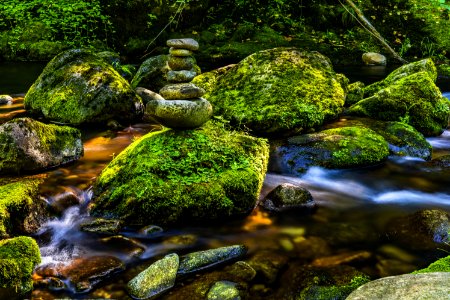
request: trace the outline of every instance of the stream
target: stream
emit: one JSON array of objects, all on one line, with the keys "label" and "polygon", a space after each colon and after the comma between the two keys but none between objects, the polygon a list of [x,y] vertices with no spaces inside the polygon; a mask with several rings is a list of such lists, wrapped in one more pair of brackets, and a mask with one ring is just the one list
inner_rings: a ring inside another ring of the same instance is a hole
[{"label": "stream", "polygon": [[[49,171],[40,191],[50,205],[68,193],[77,197],[79,204],[68,208],[42,226],[35,236],[40,246],[43,263],[37,268],[51,273],[54,266],[72,265],[77,259],[89,257],[115,257],[124,263],[126,269],[113,275],[81,293],[75,293],[75,287],[68,284],[68,288],[53,286],[36,287],[32,294],[34,298],[51,299],[68,297],[79,299],[105,298],[129,299],[125,287],[128,281],[158,258],[172,252],[185,254],[193,251],[244,243],[249,249],[249,256],[269,252],[286,258],[287,265],[301,258],[307,261],[312,259],[306,255],[305,240],[308,249],[317,249],[326,243],[328,251],[324,251],[323,256],[330,256],[357,251],[368,251],[371,258],[351,265],[375,279],[381,277],[406,273],[425,266],[440,257],[448,255],[448,249],[433,251],[419,251],[391,242],[383,235],[390,221],[422,209],[440,209],[450,212],[450,170],[429,167],[424,160],[409,158],[390,157],[384,164],[366,168],[343,170],[329,170],[313,166],[300,178],[271,173],[267,173],[261,195],[261,199],[276,186],[285,182],[303,186],[309,190],[318,206],[311,214],[292,212],[270,215],[257,208],[244,220],[229,221],[202,227],[166,228],[151,235],[143,234],[140,228],[127,227],[113,238],[80,231],[80,223],[90,219],[87,210],[92,196],[91,187],[93,180],[109,162],[135,139],[151,131],[160,129],[158,125],[134,124],[119,131],[83,129],[84,157],[75,163]],[[29,68],[18,66],[19,71],[11,71],[9,79],[0,81],[0,93],[13,94],[14,100],[13,105],[0,105],[0,123],[26,115],[23,105],[23,94],[43,66],[36,64]],[[433,147],[433,159],[450,153],[450,131],[446,130],[441,136],[427,139]],[[360,78],[367,83],[382,78],[387,71],[351,69],[348,75],[350,79]],[[450,99],[450,79],[438,82],[446,97]],[[0,70],[14,70],[11,66],[0,65]],[[335,126],[342,126],[347,120],[337,120]],[[29,74],[24,76],[14,74]],[[82,262],[78,267],[83,268]]]}]

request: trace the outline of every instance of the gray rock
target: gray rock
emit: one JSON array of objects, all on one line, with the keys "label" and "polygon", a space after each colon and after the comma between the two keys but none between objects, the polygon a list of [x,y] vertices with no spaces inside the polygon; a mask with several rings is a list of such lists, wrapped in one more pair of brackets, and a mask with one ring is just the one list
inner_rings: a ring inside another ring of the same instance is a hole
[{"label": "gray rock", "polygon": [[0,95],[0,105],[7,104],[11,104],[13,102],[13,98],[11,96],[7,95]]},{"label": "gray rock", "polygon": [[181,100],[197,98],[201,97],[205,94],[205,90],[191,83],[180,83],[178,84],[173,84],[167,85],[160,90],[160,93],[162,97],[167,100]]},{"label": "gray rock", "polygon": [[176,71],[185,70],[190,70],[195,67],[196,63],[196,59],[190,56],[188,57],[181,57],[169,55],[168,65],[171,69]]},{"label": "gray rock", "polygon": [[190,82],[197,74],[195,71],[191,70],[183,70],[179,71],[169,71],[167,74],[167,80],[172,83],[186,82]]},{"label": "gray rock", "polygon": [[147,104],[149,101],[154,100],[164,100],[164,98],[159,94],[148,89],[141,87],[137,87],[135,90],[136,92],[141,98],[144,104]]},{"label": "gray rock", "polygon": [[131,296],[138,299],[148,299],[155,298],[174,286],[179,263],[179,258],[177,254],[169,254],[162,259],[157,261],[151,265],[145,270],[128,282],[127,288]]},{"label": "gray rock", "polygon": [[168,82],[165,80],[165,76],[170,69],[169,68],[167,63],[168,61],[168,55],[159,55],[157,56],[151,57],[144,61],[141,65],[133,78],[131,82],[131,87],[135,88],[139,86],[144,86],[151,90],[158,90],[162,88]]},{"label": "gray rock", "polygon": [[20,172],[29,172],[43,170],[54,167],[77,160],[83,156],[83,147],[81,139],[81,134],[79,130],[67,126],[47,125],[42,123],[28,118],[22,118],[10,121],[0,126],[0,174],[16,174]]},{"label": "gray rock", "polygon": [[85,221],[80,224],[80,229],[85,232],[104,234],[117,234],[120,230],[123,224],[120,220],[110,219],[96,218],[96,219]]},{"label": "gray rock", "polygon": [[367,65],[386,65],[386,63],[387,61],[385,56],[381,54],[372,52],[368,52],[363,54],[362,57],[363,62]]},{"label": "gray rock", "polygon": [[201,251],[190,253],[180,258],[180,265],[178,271],[178,275],[185,275],[216,266],[223,263],[243,257],[247,252],[247,248],[242,245],[236,245],[232,246],[224,247],[209,250]]},{"label": "gray rock", "polygon": [[396,300],[400,299],[405,300],[432,299],[450,299],[450,273],[446,272],[435,272],[437,273],[415,274],[407,274],[382,278],[365,284],[354,291],[345,299],[348,300],[377,300],[381,299],[386,300]]},{"label": "gray rock", "polygon": [[194,51],[199,49],[199,45],[197,41],[191,38],[184,38],[182,39],[171,39],[166,42],[167,46],[179,49],[185,49]]},{"label": "gray rock", "polygon": [[152,235],[157,234],[163,232],[163,228],[160,227],[155,225],[149,225],[144,227],[139,230],[139,233],[145,235]]},{"label": "gray rock", "polygon": [[172,46],[169,50],[169,54],[173,56],[182,57],[192,56],[193,52],[189,50],[185,49],[173,48]]},{"label": "gray rock", "polygon": [[211,118],[213,110],[211,105],[205,98],[197,98],[199,99],[185,100],[153,100],[148,103],[146,107],[146,115],[155,119],[163,125],[170,128],[181,129],[196,128],[201,126]]},{"label": "gray rock", "polygon": [[207,300],[240,300],[241,298],[239,292],[237,288],[237,284],[229,281],[221,281],[217,282],[212,286],[208,292],[207,296]]},{"label": "gray rock", "polygon": [[303,187],[297,186],[287,183],[283,183],[270,192],[266,197],[261,204],[261,206],[270,211],[281,211],[294,208],[310,208],[315,205],[311,193]]}]

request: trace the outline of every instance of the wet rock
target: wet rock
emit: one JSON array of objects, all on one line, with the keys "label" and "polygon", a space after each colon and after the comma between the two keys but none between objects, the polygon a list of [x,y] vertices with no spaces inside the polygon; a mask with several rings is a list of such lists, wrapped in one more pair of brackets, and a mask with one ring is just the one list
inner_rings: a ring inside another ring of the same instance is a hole
[{"label": "wet rock", "polygon": [[278,276],[281,269],[287,264],[288,258],[282,255],[280,255],[271,251],[259,251],[247,262],[252,268],[256,270],[258,278],[259,276],[263,282],[270,284],[274,283]]},{"label": "wet rock", "polygon": [[185,49],[193,51],[195,51],[199,49],[199,45],[197,41],[191,38],[185,38],[181,39],[171,39],[166,42],[167,46],[178,49]]},{"label": "wet rock", "polygon": [[140,119],[143,114],[143,106],[141,101],[127,81],[109,64],[102,58],[87,50],[73,49],[61,53],[49,62],[39,77],[28,91],[24,100],[25,109],[33,115],[42,116],[49,120],[65,124],[70,124],[76,126],[88,123],[105,123],[111,119],[116,119],[120,122],[128,123]]},{"label": "wet rock", "polygon": [[95,233],[100,234],[106,234],[111,235],[116,234],[120,231],[123,224],[120,220],[110,219],[97,218],[95,219],[85,221],[80,224],[80,229],[85,232]]},{"label": "wet rock", "polygon": [[296,255],[300,258],[307,259],[313,259],[315,258],[329,256],[332,252],[330,247],[326,241],[319,237],[312,236],[305,238],[301,237],[297,239],[294,239],[294,246],[296,251]]},{"label": "wet rock", "polygon": [[435,209],[433,210],[422,210],[410,215],[403,217],[394,219],[389,222],[386,230],[389,238],[392,240],[408,246],[414,249],[429,250],[436,249],[440,244],[449,243],[449,233],[450,229],[449,216],[445,211]]},{"label": "wet rock", "polygon": [[32,280],[32,275],[34,267],[41,262],[39,248],[35,240],[29,237],[22,236],[10,239],[4,239],[0,241],[0,296],[2,293],[1,288],[5,294],[11,293],[13,295],[21,295],[31,291],[33,287]]},{"label": "wet rock", "polygon": [[448,299],[450,292],[450,273],[444,272],[436,272],[438,273],[416,274],[406,274],[397,276],[387,277],[375,280],[365,284],[357,289],[348,296],[346,300],[376,300],[380,299],[387,300],[395,300],[400,299],[405,300],[428,299]]},{"label": "wet rock", "polygon": [[196,62],[195,58],[191,57],[181,57],[169,55],[168,64],[171,70],[175,71],[190,70],[194,68],[196,64]]},{"label": "wet rock", "polygon": [[52,211],[60,215],[69,207],[79,205],[81,200],[79,196],[73,191],[69,190],[67,191],[48,198],[47,200]]},{"label": "wet rock", "polygon": [[345,105],[348,106],[352,105],[358,102],[364,98],[364,88],[365,86],[363,82],[358,81],[348,85],[348,91],[345,102]]},{"label": "wet rock", "polygon": [[198,241],[198,237],[195,235],[189,234],[185,234],[187,235],[178,235],[167,238],[162,242],[167,245],[187,246],[191,246],[195,245]]},{"label": "wet rock", "polygon": [[381,54],[373,52],[366,52],[368,53],[363,53],[362,57],[362,61],[367,65],[382,65],[382,66],[386,65],[387,60],[385,56]]},{"label": "wet rock", "polygon": [[310,166],[319,166],[332,169],[339,168],[352,168],[373,165],[384,161],[389,154],[388,144],[383,137],[368,128],[352,126],[354,127],[344,127],[324,130],[317,133],[296,136],[288,139],[288,144],[276,147],[271,152],[269,170],[280,173],[289,174],[301,174],[307,170]]},{"label": "wet rock", "polygon": [[163,228],[160,227],[155,225],[149,225],[142,228],[138,231],[139,233],[148,236],[155,235],[163,232]]},{"label": "wet rock", "polygon": [[237,262],[227,268],[227,272],[234,275],[237,278],[239,278],[246,282],[248,282],[252,281],[255,277],[257,273],[255,269],[253,269],[247,262],[243,261],[237,261]]},{"label": "wet rock", "polygon": [[31,172],[40,171],[78,160],[83,154],[83,147],[81,139],[81,134],[79,130],[65,126],[49,125],[27,118],[19,118],[0,125],[0,174],[16,174],[26,172]]},{"label": "wet rock", "polygon": [[187,82],[189,82],[198,74],[194,71],[182,70],[180,71],[169,71],[167,74],[167,80],[172,83]]},{"label": "wet rock", "polygon": [[346,246],[358,244],[360,246],[367,244],[369,245],[375,243],[380,240],[381,233],[379,233],[374,229],[376,228],[374,224],[366,221],[366,222],[351,223],[347,223],[333,222],[327,223],[320,226],[316,226],[310,230],[310,234],[317,236],[321,236],[326,237],[326,242],[331,246]]},{"label": "wet rock", "polygon": [[178,84],[173,84],[167,85],[160,90],[161,96],[168,100],[179,100],[197,98],[201,97],[205,94],[205,90],[191,83],[182,83]]},{"label": "wet rock", "polygon": [[214,284],[210,289],[207,295],[206,299],[209,300],[239,300],[241,299],[239,291],[237,287],[237,284],[229,281],[219,281]]},{"label": "wet rock", "polygon": [[141,98],[144,104],[146,105],[149,101],[154,100],[164,100],[164,99],[161,95],[150,90],[142,87],[137,87],[135,90],[136,92]]},{"label": "wet rock", "polygon": [[33,284],[34,287],[44,287],[50,290],[54,291],[58,291],[63,290],[67,288],[65,283],[60,279],[55,277],[47,277],[33,282]]},{"label": "wet rock", "polygon": [[128,255],[133,256],[138,256],[142,254],[145,250],[146,249],[145,245],[142,244],[132,239],[125,237],[121,235],[117,235],[115,236],[107,237],[101,239],[101,242],[109,247],[119,248],[122,252],[128,253]]},{"label": "wet rock", "polygon": [[174,48],[172,46],[169,50],[169,54],[173,56],[179,57],[183,57],[192,56],[193,52],[190,50],[178,48]]},{"label": "wet rock", "polygon": [[310,192],[303,187],[297,186],[287,183],[283,183],[270,192],[264,199],[260,205],[267,210],[272,211],[281,211],[298,208],[311,208],[315,206],[315,203]]},{"label": "wet rock", "polygon": [[157,261],[151,265],[145,270],[128,282],[127,287],[128,291],[132,297],[140,299],[147,299],[159,296],[174,286],[179,263],[179,258],[177,254],[169,254],[162,259]]},{"label": "wet rock", "polygon": [[433,168],[446,169],[450,168],[450,155],[443,155],[428,162],[424,164],[427,168]]},{"label": "wet rock", "polygon": [[201,126],[209,120],[214,112],[212,106],[205,98],[195,98],[197,99],[183,100],[152,100],[147,104],[145,114],[147,117],[156,119],[158,122],[167,127],[175,129],[193,129]]},{"label": "wet rock", "polygon": [[190,253],[181,257],[178,272],[179,275],[187,275],[193,273],[216,266],[222,264],[241,258],[247,253],[247,248],[242,245],[237,245],[233,246],[223,247],[220,248],[202,251]]},{"label": "wet rock", "polygon": [[378,273],[377,272],[377,277],[384,277],[402,274],[409,273],[417,269],[417,265],[413,264],[397,259],[377,257],[376,269]]},{"label": "wet rock", "polygon": [[8,104],[12,104],[13,100],[13,98],[11,96],[7,95],[0,95],[0,105]]},{"label": "wet rock", "polygon": [[168,62],[169,55],[159,55],[157,56],[151,57],[144,61],[139,68],[137,72],[133,78],[131,82],[131,86],[135,88],[141,86],[154,91],[158,91],[167,84],[165,77],[167,73],[170,69],[167,62]]},{"label": "wet rock", "polygon": [[314,260],[311,264],[312,266],[317,267],[327,267],[356,262],[366,261],[372,257],[371,253],[367,251],[357,251],[355,252],[351,252],[334,255],[333,256],[321,257]]}]

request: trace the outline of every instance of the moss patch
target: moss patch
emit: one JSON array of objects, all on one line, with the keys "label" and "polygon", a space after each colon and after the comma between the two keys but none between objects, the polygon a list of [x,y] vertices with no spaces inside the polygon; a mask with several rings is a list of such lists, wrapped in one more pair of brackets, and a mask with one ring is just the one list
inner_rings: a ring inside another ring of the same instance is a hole
[{"label": "moss patch", "polygon": [[228,217],[246,213],[253,208],[258,197],[265,173],[268,156],[266,141],[235,132],[230,132],[209,121],[202,129],[180,131],[170,130],[148,134],[132,144],[108,165],[97,179],[94,190],[94,200],[91,211],[96,215],[119,217],[136,224],[171,224],[183,221],[195,221]]},{"label": "moss patch", "polygon": [[427,273],[436,272],[450,272],[450,256],[447,256],[436,261],[431,264],[426,268],[418,270],[413,272],[413,274]]},{"label": "moss patch", "polygon": [[32,281],[31,277],[34,267],[41,261],[39,248],[35,240],[29,237],[15,237],[17,238],[2,240],[0,242],[0,288],[14,289],[20,293],[25,293],[31,291],[32,287]]}]

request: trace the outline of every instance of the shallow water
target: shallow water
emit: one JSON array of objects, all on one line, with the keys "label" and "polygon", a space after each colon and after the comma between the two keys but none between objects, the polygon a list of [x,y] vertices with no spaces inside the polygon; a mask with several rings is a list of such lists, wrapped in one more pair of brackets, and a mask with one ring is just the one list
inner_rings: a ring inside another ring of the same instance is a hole
[{"label": "shallow water", "polygon": [[[167,229],[161,233],[148,236],[139,233],[138,228],[126,228],[119,234],[132,240],[105,240],[103,236],[81,232],[78,225],[89,218],[86,210],[92,195],[90,188],[95,178],[108,162],[135,139],[160,127],[147,124],[136,124],[119,131],[104,131],[83,129],[84,157],[76,163],[47,172],[48,177],[41,190],[49,204],[62,194],[69,192],[76,194],[81,201],[80,205],[70,207],[62,215],[47,222],[36,236],[39,242],[42,255],[41,267],[53,263],[69,264],[77,258],[98,255],[111,255],[120,259],[127,266],[125,271],[114,275],[87,293],[77,294],[70,290],[50,291],[46,288],[36,288],[32,295],[50,299],[66,297],[77,298],[103,298],[128,299],[125,289],[126,282],[161,255],[175,252],[182,254],[197,250],[243,243],[249,248],[249,257],[261,251],[267,250],[288,257],[289,263],[297,262],[302,254],[300,245],[304,240],[319,239],[330,245],[331,251],[327,256],[358,250],[369,251],[373,258],[353,266],[374,278],[409,272],[424,266],[438,257],[447,255],[446,250],[431,252],[414,251],[401,245],[395,244],[384,237],[386,225],[393,219],[424,208],[439,208],[450,212],[450,170],[430,169],[421,159],[391,157],[383,164],[368,168],[344,170],[328,170],[316,167],[311,168],[301,177],[267,173],[260,198],[281,183],[290,183],[300,185],[311,191],[318,208],[308,214],[297,211],[271,215],[257,209],[244,220],[227,221],[205,227],[180,227]],[[0,123],[24,114],[22,96],[16,96],[13,105],[0,105]],[[450,153],[450,131],[446,130],[441,136],[427,139],[434,148],[433,158]],[[307,258],[302,258],[306,264],[312,261]],[[335,124],[346,123],[341,120]],[[175,289],[183,288],[179,284]]]}]

